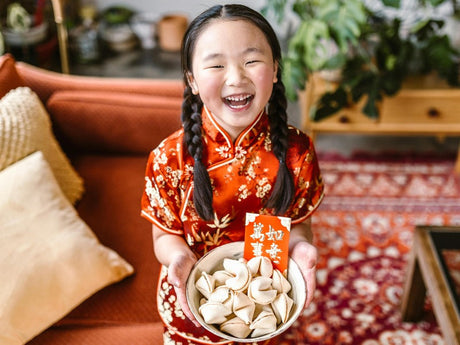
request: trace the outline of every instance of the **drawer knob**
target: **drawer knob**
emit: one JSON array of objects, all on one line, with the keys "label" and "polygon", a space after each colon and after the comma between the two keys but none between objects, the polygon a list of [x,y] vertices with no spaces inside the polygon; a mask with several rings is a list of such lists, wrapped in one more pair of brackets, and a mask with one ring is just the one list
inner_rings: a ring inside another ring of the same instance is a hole
[{"label": "drawer knob", "polygon": [[440,115],[440,111],[433,107],[431,108],[429,108],[428,112],[428,116],[431,118],[438,118]]},{"label": "drawer knob", "polygon": [[350,120],[348,116],[344,114],[340,116],[338,120],[339,120],[339,123],[344,123],[342,124],[350,123]]}]

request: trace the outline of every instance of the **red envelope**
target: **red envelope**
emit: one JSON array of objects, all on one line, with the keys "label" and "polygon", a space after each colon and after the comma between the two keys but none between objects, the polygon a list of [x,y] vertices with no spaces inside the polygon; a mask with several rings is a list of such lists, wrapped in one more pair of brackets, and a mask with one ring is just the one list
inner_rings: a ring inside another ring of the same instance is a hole
[{"label": "red envelope", "polygon": [[289,239],[291,224],[291,218],[257,214],[251,213],[246,213],[245,232],[244,257],[247,261],[256,256],[266,256],[271,260],[275,268],[283,272],[288,268],[288,255]]}]

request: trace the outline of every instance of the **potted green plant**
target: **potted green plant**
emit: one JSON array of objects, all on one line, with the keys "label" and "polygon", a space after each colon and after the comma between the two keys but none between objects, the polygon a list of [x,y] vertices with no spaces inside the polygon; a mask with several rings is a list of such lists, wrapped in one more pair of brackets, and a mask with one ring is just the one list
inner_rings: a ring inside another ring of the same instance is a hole
[{"label": "potted green plant", "polygon": [[[313,72],[331,68],[340,69],[341,75],[337,89],[323,95],[311,115],[313,120],[320,120],[335,113],[340,109],[365,97],[362,113],[371,118],[379,118],[379,102],[386,96],[392,96],[399,91],[405,78],[412,73],[427,73],[435,71],[452,85],[459,86],[459,52],[452,48],[449,38],[441,31],[445,21],[431,17],[418,22],[413,27],[401,29],[401,19],[389,19],[365,7],[361,0],[267,0],[266,12],[272,10],[278,13],[278,19],[283,19],[289,8],[300,20],[298,29],[289,39],[287,51],[283,60],[283,77],[286,84],[288,97],[292,100],[296,99],[297,89],[303,89],[309,77]],[[324,55],[323,46],[325,42],[337,45],[337,53],[332,55]],[[401,5],[399,0],[381,0],[382,5],[397,8]],[[447,0],[419,0],[427,6],[436,6]]]},{"label": "potted green plant", "polygon": [[288,48],[283,61],[283,77],[285,82],[287,94],[290,99],[296,99],[297,90],[304,87],[309,74],[316,71],[340,69],[345,63],[350,47],[358,47],[362,28],[366,21],[366,10],[361,0],[268,0],[263,12],[267,14],[272,11],[279,22],[283,21],[292,13],[298,20],[298,27],[288,40]]},{"label": "potted green plant", "polygon": [[48,32],[48,23],[41,18],[37,21],[37,17],[30,14],[28,12],[19,2],[13,2],[7,6],[6,24],[4,28],[2,28],[2,35],[6,44],[10,46],[23,47],[33,45],[41,42],[45,40]]}]

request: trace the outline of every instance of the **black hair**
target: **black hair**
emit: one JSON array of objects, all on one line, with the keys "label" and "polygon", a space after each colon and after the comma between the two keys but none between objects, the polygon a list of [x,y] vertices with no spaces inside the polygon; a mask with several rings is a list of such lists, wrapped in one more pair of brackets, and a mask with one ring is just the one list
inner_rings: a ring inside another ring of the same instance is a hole
[{"label": "black hair", "polygon": [[203,154],[204,146],[203,142],[201,116],[203,104],[199,95],[194,95],[189,84],[189,75],[192,71],[192,58],[197,39],[212,19],[245,20],[257,26],[264,34],[272,50],[273,60],[278,63],[277,82],[274,84],[267,111],[270,125],[270,133],[272,145],[272,150],[279,162],[278,172],[272,193],[264,206],[268,208],[273,208],[275,214],[280,215],[287,211],[292,201],[294,194],[294,187],[293,178],[286,163],[286,154],[288,147],[287,103],[284,85],[281,79],[281,50],[279,42],[273,29],[266,19],[259,13],[243,5],[235,4],[213,6],[196,17],[189,26],[182,42],[181,54],[182,60],[181,62],[185,85],[181,117],[184,129],[184,141],[189,154],[194,158],[194,189],[193,198],[196,210],[202,219],[211,220],[215,217],[212,205],[213,194],[210,178],[203,160]]}]

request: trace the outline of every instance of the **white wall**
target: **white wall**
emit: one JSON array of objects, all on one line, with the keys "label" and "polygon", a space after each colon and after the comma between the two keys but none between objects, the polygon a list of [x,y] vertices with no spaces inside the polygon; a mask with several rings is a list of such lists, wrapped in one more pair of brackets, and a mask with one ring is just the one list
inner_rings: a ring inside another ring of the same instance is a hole
[{"label": "white wall", "polygon": [[248,6],[256,10],[260,10],[265,3],[265,0],[249,0],[233,1],[205,0],[128,0],[130,1],[122,0],[95,0],[96,3],[99,9],[104,9],[110,6],[122,4],[135,10],[141,12],[154,12],[160,16],[164,14],[175,12],[186,14],[191,19],[203,11],[212,6],[217,4],[236,3],[240,3]]}]

